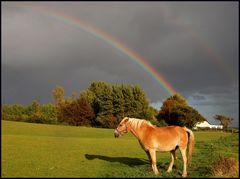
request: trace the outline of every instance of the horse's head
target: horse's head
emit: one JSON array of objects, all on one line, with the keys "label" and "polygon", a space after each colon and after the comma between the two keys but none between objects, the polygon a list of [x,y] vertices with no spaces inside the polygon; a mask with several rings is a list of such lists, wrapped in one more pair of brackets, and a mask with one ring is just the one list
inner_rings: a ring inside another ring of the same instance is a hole
[{"label": "horse's head", "polygon": [[127,123],[129,119],[130,118],[126,117],[122,119],[122,120],[116,129],[115,128],[114,135],[115,137],[119,137],[124,134],[127,133],[128,133]]}]

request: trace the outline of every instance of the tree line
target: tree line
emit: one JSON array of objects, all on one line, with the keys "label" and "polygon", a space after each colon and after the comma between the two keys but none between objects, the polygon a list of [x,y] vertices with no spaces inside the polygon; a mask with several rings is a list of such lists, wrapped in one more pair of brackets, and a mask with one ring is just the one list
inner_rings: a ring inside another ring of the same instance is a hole
[{"label": "tree line", "polygon": [[130,116],[135,118],[152,119],[155,115],[155,110],[149,105],[149,101],[140,86],[128,85],[112,85],[105,82],[99,81],[101,82],[94,82],[85,90],[81,92],[79,96],[74,95],[70,98],[66,98],[64,95],[64,91],[63,87],[58,86],[53,89],[54,103],[58,112],[57,116],[60,122],[66,122],[71,125],[81,126],[80,125],[101,127],[108,128],[115,128],[122,118],[126,116]]},{"label": "tree line", "polygon": [[39,100],[33,100],[33,102],[29,105],[24,106],[24,105],[19,104],[9,105],[5,104],[3,105],[1,110],[2,114],[2,119],[5,120],[18,121],[34,123],[40,123],[53,124],[57,124],[57,114],[55,106],[52,104],[51,103],[42,105],[40,104]]},{"label": "tree line", "polygon": [[206,120],[197,110],[188,105],[187,101],[179,94],[175,94],[167,98],[159,110],[156,109],[151,106],[147,97],[141,87],[136,85],[116,84],[111,84],[101,81],[97,81],[91,83],[87,89],[80,92],[80,94],[74,93],[69,97],[65,97],[64,88],[60,86],[57,86],[51,91],[54,99],[53,103],[45,104],[42,105],[39,100],[34,100],[29,106],[17,105],[2,105],[2,119],[37,123],[60,124],[79,126],[89,126],[107,128],[114,128],[118,125],[122,118],[126,116],[134,118],[146,119],[158,126],[176,125],[185,126],[191,128],[198,122]]}]

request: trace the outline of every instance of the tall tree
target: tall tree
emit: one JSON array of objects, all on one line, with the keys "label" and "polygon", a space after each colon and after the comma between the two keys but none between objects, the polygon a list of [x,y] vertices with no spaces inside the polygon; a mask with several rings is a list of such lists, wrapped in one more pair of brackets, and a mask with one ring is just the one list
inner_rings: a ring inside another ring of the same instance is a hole
[{"label": "tall tree", "polygon": [[105,121],[109,120],[107,118],[107,116],[111,116],[113,113],[113,102],[112,87],[108,84],[106,82],[100,81],[95,81],[97,82],[93,82],[88,89],[93,92],[95,97],[93,101],[94,110],[96,115],[96,121],[98,125],[107,127],[106,126],[105,123]]},{"label": "tall tree", "polygon": [[132,117],[136,117],[136,114],[134,102],[134,98],[132,90],[132,87],[129,85],[123,85],[120,87],[124,98],[124,112],[125,116]]},{"label": "tall tree", "polygon": [[42,108],[39,100],[33,100],[33,101],[30,107],[31,108],[31,112],[27,120],[27,122],[40,123],[45,123],[45,118],[42,112]]},{"label": "tall tree", "polygon": [[178,94],[174,94],[176,95],[171,96],[164,101],[162,106],[159,112],[158,117],[159,121],[164,120],[169,125],[174,125],[185,126],[190,128],[194,127],[197,122],[205,121],[206,120],[197,110],[193,108],[188,105],[186,100],[180,95]]},{"label": "tall tree", "polygon": [[41,105],[39,100],[33,100],[31,107],[32,107],[32,111],[34,115],[39,116],[41,115]]},{"label": "tall tree", "polygon": [[112,87],[113,91],[112,96],[113,94],[113,116],[115,116],[117,121],[117,123],[119,123],[121,119],[125,116],[124,111],[124,97],[121,89],[119,85],[113,85]]},{"label": "tall tree", "polygon": [[223,130],[225,130],[226,131],[231,123],[234,119],[229,117],[227,117],[223,115],[216,115],[215,114],[214,119],[220,121],[221,125],[223,125]]},{"label": "tall tree", "polygon": [[99,81],[92,83],[88,89],[81,95],[90,96],[92,103],[96,116],[96,120],[99,126],[106,127],[116,127],[116,126],[124,116],[149,119],[153,113],[149,107],[149,103],[147,98],[144,92],[140,86],[128,85],[111,85],[105,82]]},{"label": "tall tree", "polygon": [[136,117],[145,119],[147,118],[148,120],[149,115],[148,113],[150,109],[149,108],[149,102],[144,92],[140,86],[136,86],[132,87],[132,88],[134,99],[134,101],[133,102],[136,113]]},{"label": "tall tree", "polygon": [[80,126],[92,126],[94,123],[94,119],[95,115],[93,110],[86,98],[82,97],[80,97],[70,102],[63,107],[61,109],[62,115],[66,122],[67,122],[71,125]]},{"label": "tall tree", "polygon": [[56,107],[57,118],[58,122],[67,122],[64,120],[66,120],[63,115],[63,110],[66,106],[70,104],[70,101],[65,99],[64,92],[64,88],[61,86],[56,86],[52,91],[52,92],[54,99],[55,109]]},{"label": "tall tree", "polygon": [[96,97],[94,92],[89,90],[90,89],[86,89],[86,90],[81,91],[80,96],[81,97],[85,98],[89,103],[89,105],[90,103],[93,108],[93,104]]},{"label": "tall tree", "polygon": [[56,86],[52,91],[54,99],[54,101],[57,106],[62,104],[62,102],[63,104],[65,100],[64,97],[64,88],[61,86]]}]

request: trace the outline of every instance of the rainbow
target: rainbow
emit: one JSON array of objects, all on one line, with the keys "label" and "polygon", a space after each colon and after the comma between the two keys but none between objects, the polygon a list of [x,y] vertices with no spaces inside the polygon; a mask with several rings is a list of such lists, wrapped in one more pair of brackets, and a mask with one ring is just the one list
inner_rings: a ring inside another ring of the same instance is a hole
[{"label": "rainbow", "polygon": [[54,11],[42,6],[24,5],[22,7],[34,10],[39,12],[54,18],[63,22],[81,29],[89,33],[102,40],[123,53],[136,63],[143,69],[154,79],[171,95],[176,94],[177,92],[173,87],[166,79],[166,78],[155,69],[141,56],[137,53],[135,52],[126,45],[116,38],[105,32],[82,20],[81,19],[72,17],[61,12]]}]

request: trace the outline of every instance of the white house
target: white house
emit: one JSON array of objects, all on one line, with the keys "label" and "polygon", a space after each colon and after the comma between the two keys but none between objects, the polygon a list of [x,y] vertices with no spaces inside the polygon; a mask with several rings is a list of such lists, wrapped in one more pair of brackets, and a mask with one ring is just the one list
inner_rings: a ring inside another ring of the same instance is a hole
[{"label": "white house", "polygon": [[223,125],[212,125],[211,124],[212,128],[219,129],[223,129]]},{"label": "white house", "polygon": [[208,121],[204,121],[202,122],[198,122],[193,129],[203,128],[218,129],[223,129],[223,126],[221,125],[211,125]]}]

